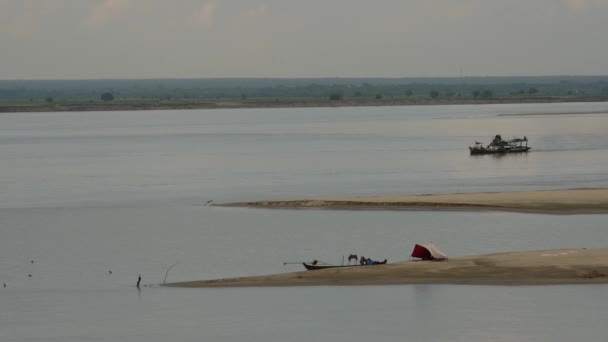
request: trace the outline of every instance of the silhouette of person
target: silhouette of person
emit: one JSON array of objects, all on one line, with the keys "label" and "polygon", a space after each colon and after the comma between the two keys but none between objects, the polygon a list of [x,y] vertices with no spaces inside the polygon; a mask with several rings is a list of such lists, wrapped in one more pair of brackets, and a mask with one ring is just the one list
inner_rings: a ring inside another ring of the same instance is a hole
[{"label": "silhouette of person", "polygon": [[137,288],[141,287],[140,286],[141,278],[142,280],[141,274],[139,274],[137,284]]},{"label": "silhouette of person", "polygon": [[359,259],[360,265],[365,265],[367,260],[364,256],[361,256],[360,261]]}]

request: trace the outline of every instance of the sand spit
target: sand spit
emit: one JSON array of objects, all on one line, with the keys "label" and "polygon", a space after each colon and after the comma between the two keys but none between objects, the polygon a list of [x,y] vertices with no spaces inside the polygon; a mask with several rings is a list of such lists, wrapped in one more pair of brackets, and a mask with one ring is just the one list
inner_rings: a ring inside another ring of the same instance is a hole
[{"label": "sand spit", "polygon": [[542,112],[536,113],[532,112],[524,113],[513,113],[499,114],[496,116],[536,116],[559,115],[573,115],[596,114],[608,114],[608,110],[604,110],[600,111],[588,111],[566,112]]},{"label": "sand spit", "polygon": [[608,284],[608,248],[603,249],[573,249],[515,252],[455,258],[445,262],[421,261],[407,261],[383,265],[336,269],[331,269],[239,278],[172,283],[165,286],[194,288],[205,287],[265,287],[288,286],[337,286],[362,285],[434,284],[508,285],[546,285],[569,284]]},{"label": "sand spit", "polygon": [[470,193],[427,195],[382,196],[322,199],[291,200],[277,201],[262,201],[218,204],[218,206],[230,206],[264,208],[304,209],[332,209],[355,210],[435,210],[504,211],[555,214],[595,214],[608,213],[608,189],[571,189],[567,190],[559,190],[516,192],[484,193]]}]

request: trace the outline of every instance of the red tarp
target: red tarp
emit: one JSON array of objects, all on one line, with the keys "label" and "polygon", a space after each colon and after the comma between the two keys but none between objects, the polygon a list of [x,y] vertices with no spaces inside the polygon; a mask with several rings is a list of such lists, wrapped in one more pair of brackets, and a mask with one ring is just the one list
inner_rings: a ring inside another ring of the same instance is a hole
[{"label": "red tarp", "polygon": [[424,260],[434,260],[436,261],[447,260],[447,256],[440,251],[433,243],[424,245],[416,244],[412,252],[411,257],[418,258]]}]

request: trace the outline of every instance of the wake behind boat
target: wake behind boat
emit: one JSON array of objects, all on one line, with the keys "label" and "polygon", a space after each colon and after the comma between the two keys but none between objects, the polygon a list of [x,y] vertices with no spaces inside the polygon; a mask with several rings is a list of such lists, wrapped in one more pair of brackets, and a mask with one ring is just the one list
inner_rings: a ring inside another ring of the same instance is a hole
[{"label": "wake behind boat", "polygon": [[484,147],[482,143],[476,141],[473,147],[469,146],[470,154],[473,155],[496,154],[514,153],[518,153],[527,152],[532,148],[528,146],[528,141],[527,137],[519,138],[515,138],[511,140],[503,140],[501,135],[496,135],[491,143]]}]

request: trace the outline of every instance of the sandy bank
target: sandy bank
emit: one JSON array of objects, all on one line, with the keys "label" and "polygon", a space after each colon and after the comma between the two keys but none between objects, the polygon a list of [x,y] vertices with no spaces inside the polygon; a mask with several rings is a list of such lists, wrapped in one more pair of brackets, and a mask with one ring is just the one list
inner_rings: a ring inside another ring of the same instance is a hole
[{"label": "sandy bank", "polygon": [[572,249],[502,253],[450,259],[446,262],[418,261],[407,261],[383,265],[330,269],[261,276],[214,280],[173,283],[165,285],[173,287],[253,287],[276,286],[326,286],[371,285],[424,284],[466,284],[489,285],[543,285],[566,284],[589,284],[608,283],[608,248],[606,249]]},{"label": "sandy bank", "polygon": [[219,204],[219,206],[233,206],[263,208],[282,208],[339,209],[354,210],[358,209],[371,210],[470,210],[474,211],[483,210],[559,214],[577,214],[608,213],[608,189],[571,189],[562,190],[492,193],[470,193],[431,195],[418,195],[386,196],[296,200],[274,201],[261,201]]},{"label": "sandy bank", "polygon": [[573,115],[596,114],[608,114],[608,110],[604,110],[600,111],[589,111],[567,112],[540,112],[536,113],[532,112],[526,113],[514,113],[500,114],[497,116],[536,116],[559,115]]}]

